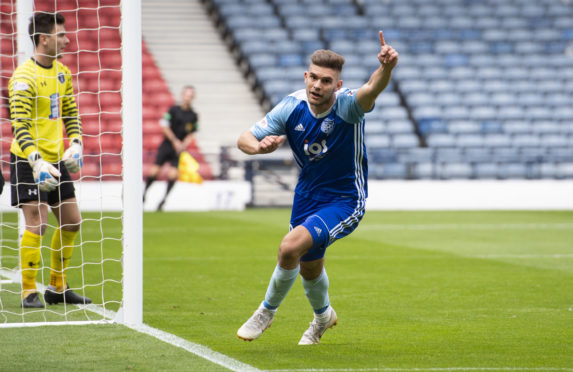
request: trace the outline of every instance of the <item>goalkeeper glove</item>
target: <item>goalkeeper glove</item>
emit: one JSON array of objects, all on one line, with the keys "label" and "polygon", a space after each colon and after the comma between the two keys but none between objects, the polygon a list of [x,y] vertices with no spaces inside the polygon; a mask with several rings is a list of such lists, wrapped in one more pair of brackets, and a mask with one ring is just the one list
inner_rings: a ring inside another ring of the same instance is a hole
[{"label": "goalkeeper glove", "polygon": [[36,151],[31,154],[28,158],[29,163],[32,168],[33,172],[34,181],[39,185],[40,190],[48,192],[54,190],[58,186],[58,182],[57,177],[61,176],[60,172],[50,163],[41,158],[40,154]]},{"label": "goalkeeper glove", "polygon": [[75,173],[79,171],[83,165],[83,155],[82,142],[77,138],[73,138],[70,145],[64,153],[62,160],[63,160],[66,167],[70,172]]}]

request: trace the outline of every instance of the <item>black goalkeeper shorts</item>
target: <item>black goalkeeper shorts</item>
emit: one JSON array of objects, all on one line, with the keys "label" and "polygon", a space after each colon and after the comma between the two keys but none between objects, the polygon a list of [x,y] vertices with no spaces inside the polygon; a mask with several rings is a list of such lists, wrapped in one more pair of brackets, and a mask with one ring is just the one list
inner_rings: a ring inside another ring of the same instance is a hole
[{"label": "black goalkeeper shorts", "polygon": [[32,201],[37,201],[46,202],[51,206],[56,206],[63,201],[75,197],[75,189],[69,173],[63,162],[56,164],[52,164],[61,172],[60,183],[53,191],[47,192],[40,190],[38,184],[35,183],[32,169],[27,159],[17,157],[11,153],[10,171],[11,193],[11,205],[15,207],[21,207],[22,204]]}]

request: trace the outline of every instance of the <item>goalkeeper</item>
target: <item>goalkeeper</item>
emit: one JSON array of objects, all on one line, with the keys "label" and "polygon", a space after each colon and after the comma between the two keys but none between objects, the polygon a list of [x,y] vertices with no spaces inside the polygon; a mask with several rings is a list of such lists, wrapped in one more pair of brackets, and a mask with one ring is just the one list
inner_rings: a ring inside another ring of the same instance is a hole
[{"label": "goalkeeper", "polygon": [[[65,18],[60,14],[38,12],[31,18],[28,31],[34,45],[34,55],[15,70],[9,82],[9,102],[14,137],[11,147],[11,204],[22,209],[26,227],[20,243],[20,251],[22,282],[22,308],[44,308],[36,289],[36,279],[41,258],[41,243],[47,227],[49,207],[59,222],[51,240],[51,273],[50,284],[44,294],[44,300],[49,304],[65,303],[72,304],[92,303],[89,298],[78,295],[70,289],[66,281],[65,272],[71,258],[75,239],[80,227],[81,217],[75,196],[75,190],[69,172],[78,172],[82,166],[82,135],[81,124],[75,100],[70,69],[58,61],[69,42],[65,32]],[[63,123],[70,143],[68,149],[64,151]]]},{"label": "goalkeeper", "polygon": [[193,86],[188,85],[183,88],[181,99],[181,104],[172,106],[160,121],[160,124],[163,130],[164,138],[158,149],[155,163],[151,169],[146,181],[143,200],[145,201],[145,195],[148,189],[156,179],[162,166],[166,163],[169,163],[168,181],[166,192],[162,200],[158,206],[156,211],[161,211],[169,194],[178,178],[178,166],[180,154],[195,140],[194,134],[198,129],[198,116],[192,107],[192,102],[195,96],[195,90]]}]

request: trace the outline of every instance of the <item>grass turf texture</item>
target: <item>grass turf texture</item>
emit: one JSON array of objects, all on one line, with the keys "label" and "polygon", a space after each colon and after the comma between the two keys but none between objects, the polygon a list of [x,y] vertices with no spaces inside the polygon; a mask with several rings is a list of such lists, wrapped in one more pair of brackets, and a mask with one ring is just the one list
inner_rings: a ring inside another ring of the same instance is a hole
[{"label": "grass turf texture", "polygon": [[[284,209],[238,212],[145,214],[144,219],[144,323],[205,346],[260,369],[274,369],[471,368],[572,368],[573,361],[573,212],[368,212],[356,232],[328,248],[326,264],[330,279],[330,297],[339,317],[339,325],[327,331],[320,345],[302,348],[296,344],[313,316],[298,279],[279,311],[272,326],[259,340],[249,343],[238,340],[234,334],[261,301],[275,264],[277,247],[288,226],[289,211]],[[24,358],[34,367],[50,355],[55,333],[61,335],[58,340],[72,343],[74,339],[93,341],[102,361],[109,361],[107,370],[221,370],[185,352],[119,326],[87,326],[83,327],[46,327],[21,330],[0,329],[3,352],[0,369]],[[92,347],[77,347],[61,356],[72,364],[90,358]],[[21,349],[31,335],[42,335],[34,340],[35,350],[23,357]],[[119,220],[110,229],[120,231]],[[96,329],[102,337],[90,337]],[[86,295],[98,298],[88,289]],[[161,355],[168,355],[169,365]]]}]

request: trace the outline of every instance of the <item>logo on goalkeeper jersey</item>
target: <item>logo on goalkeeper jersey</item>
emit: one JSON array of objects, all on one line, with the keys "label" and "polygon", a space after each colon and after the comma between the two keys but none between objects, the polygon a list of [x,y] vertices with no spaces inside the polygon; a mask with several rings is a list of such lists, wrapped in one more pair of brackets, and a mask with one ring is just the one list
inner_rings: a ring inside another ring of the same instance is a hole
[{"label": "logo on goalkeeper jersey", "polygon": [[59,116],[59,106],[60,102],[59,97],[59,93],[55,93],[50,96],[50,114],[49,119],[53,120],[58,118]]}]

